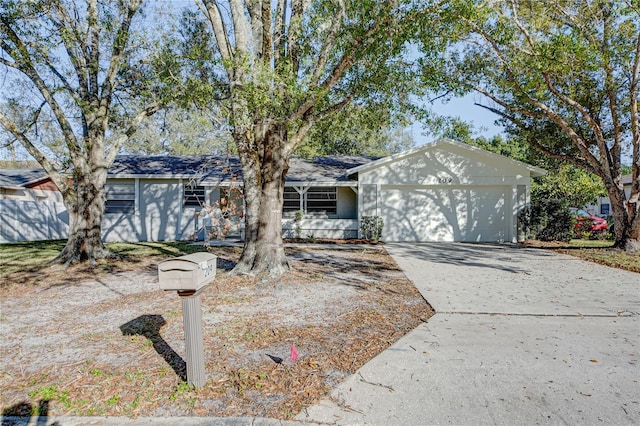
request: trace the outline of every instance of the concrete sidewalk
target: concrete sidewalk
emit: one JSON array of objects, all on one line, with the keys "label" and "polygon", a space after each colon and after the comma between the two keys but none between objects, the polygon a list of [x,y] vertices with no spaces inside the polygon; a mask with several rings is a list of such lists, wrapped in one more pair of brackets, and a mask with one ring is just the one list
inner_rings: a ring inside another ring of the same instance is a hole
[{"label": "concrete sidewalk", "polygon": [[436,311],[436,315],[367,364],[334,391],[330,397],[297,416],[300,421],[346,424],[413,425],[438,424],[518,424],[597,424],[640,425],[640,275],[601,266],[541,250],[519,248],[507,245],[437,244],[406,245],[390,243],[386,248]]}]

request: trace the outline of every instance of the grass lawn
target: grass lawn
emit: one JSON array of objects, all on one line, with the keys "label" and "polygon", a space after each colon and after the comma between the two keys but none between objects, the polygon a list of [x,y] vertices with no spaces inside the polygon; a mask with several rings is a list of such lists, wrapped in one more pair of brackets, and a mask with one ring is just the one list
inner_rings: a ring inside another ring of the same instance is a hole
[{"label": "grass lawn", "polygon": [[544,248],[578,257],[584,260],[612,267],[640,273],[640,253],[631,254],[619,249],[612,248],[613,242],[605,240],[597,240],[575,239],[568,242],[545,242],[534,240],[530,240],[525,243],[526,246]]},{"label": "grass lawn", "polygon": [[[66,240],[50,240],[48,241],[22,242],[16,243],[0,244],[0,276],[21,271],[37,271],[47,266],[60,252],[64,247]],[[148,242],[144,243],[106,243],[106,247],[115,254],[132,261],[141,258],[153,256],[175,256],[205,250],[200,246],[193,246],[186,242]],[[99,262],[98,267],[103,266]]]}]

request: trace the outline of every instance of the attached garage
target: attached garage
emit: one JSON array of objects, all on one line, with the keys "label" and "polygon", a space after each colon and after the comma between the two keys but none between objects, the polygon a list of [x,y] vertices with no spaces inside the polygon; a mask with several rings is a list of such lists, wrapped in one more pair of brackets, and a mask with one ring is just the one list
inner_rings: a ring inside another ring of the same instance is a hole
[{"label": "attached garage", "polygon": [[409,241],[413,242],[426,241],[505,241],[505,232],[508,227],[505,203],[509,187],[448,188],[444,187],[427,187],[407,188],[388,186],[382,186],[381,191],[381,216],[386,224],[383,234],[384,241]]},{"label": "attached garage", "polygon": [[544,175],[544,170],[458,142],[447,139],[442,139],[431,144],[394,156],[384,158],[351,170],[358,175],[360,216],[380,216],[384,221],[383,240],[405,242],[437,241],[448,242],[494,242],[517,241],[519,234],[517,215],[527,205],[531,177]]}]

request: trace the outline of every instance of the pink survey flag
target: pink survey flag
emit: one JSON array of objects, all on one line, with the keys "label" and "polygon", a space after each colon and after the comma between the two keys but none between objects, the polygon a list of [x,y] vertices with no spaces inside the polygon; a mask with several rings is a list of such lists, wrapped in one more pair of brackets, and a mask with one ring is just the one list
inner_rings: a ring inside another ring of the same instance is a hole
[{"label": "pink survey flag", "polygon": [[293,344],[292,343],[290,350],[290,359],[292,363],[295,363],[299,355],[299,353]]}]

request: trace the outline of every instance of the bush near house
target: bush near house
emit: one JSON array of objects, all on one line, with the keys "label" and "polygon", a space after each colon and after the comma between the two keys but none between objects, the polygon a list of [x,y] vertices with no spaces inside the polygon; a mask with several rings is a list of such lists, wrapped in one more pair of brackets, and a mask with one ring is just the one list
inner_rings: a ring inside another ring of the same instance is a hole
[{"label": "bush near house", "polygon": [[522,224],[529,232],[531,238],[543,241],[568,241],[571,239],[574,226],[573,218],[565,201],[556,199],[533,199],[531,203],[531,208],[525,211],[518,217]]},{"label": "bush near house", "polygon": [[361,220],[361,225],[362,235],[364,239],[369,240],[375,242],[379,241],[382,236],[382,232],[384,227],[384,222],[382,218],[378,216],[363,216]]}]

